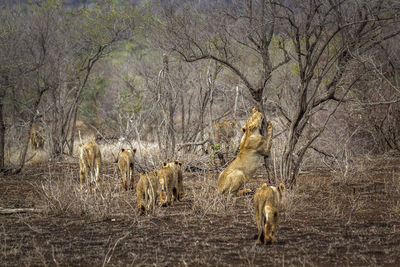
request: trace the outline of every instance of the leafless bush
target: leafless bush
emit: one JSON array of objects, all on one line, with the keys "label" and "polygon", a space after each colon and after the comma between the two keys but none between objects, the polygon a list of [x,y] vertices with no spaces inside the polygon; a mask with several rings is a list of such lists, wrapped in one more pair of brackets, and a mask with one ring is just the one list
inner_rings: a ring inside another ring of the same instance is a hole
[{"label": "leafless bush", "polygon": [[282,220],[286,221],[290,221],[294,219],[296,213],[301,207],[299,206],[299,202],[298,200],[302,197],[297,194],[299,193],[296,187],[293,189],[284,191],[281,204],[281,212]]},{"label": "leafless bush", "polygon": [[109,218],[115,216],[127,216],[131,218],[136,218],[136,195],[134,191],[129,191],[125,193],[121,191],[119,177],[116,171],[110,176],[103,175],[102,182],[98,188],[89,190],[81,190],[77,179],[73,179],[77,176],[77,172],[69,169],[68,174],[69,178],[57,176],[51,174],[43,181],[35,185],[35,187],[41,197],[38,206],[42,208],[44,212],[52,214],[65,215],[83,217],[88,217],[94,219],[100,219]]},{"label": "leafless bush", "polygon": [[217,213],[219,214],[223,213],[230,214],[234,213],[234,209],[233,209],[236,199],[228,195],[228,196],[217,194],[216,188],[217,188],[216,184],[217,180],[215,179],[207,179],[207,176],[203,174],[203,179],[200,178],[191,184],[190,196],[193,200],[192,209],[193,213],[196,215],[204,216]]}]

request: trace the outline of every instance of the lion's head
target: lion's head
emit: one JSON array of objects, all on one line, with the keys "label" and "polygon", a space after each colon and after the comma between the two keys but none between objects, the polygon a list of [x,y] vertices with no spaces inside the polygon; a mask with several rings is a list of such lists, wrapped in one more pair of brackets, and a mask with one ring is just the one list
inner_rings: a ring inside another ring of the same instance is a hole
[{"label": "lion's head", "polygon": [[261,126],[262,126],[263,116],[261,112],[259,112],[258,108],[254,107],[252,111],[254,112],[252,114],[246,123],[241,129],[242,132],[246,134],[252,133],[256,130],[260,130]]}]

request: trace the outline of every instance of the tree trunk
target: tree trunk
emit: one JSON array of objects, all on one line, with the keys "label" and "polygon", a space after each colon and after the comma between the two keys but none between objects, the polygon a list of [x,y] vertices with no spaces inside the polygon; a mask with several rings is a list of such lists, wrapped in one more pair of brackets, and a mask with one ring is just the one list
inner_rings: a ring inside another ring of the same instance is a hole
[{"label": "tree trunk", "polygon": [[[264,165],[267,175],[268,184],[270,185],[274,185],[276,184],[275,177],[274,178],[271,174],[270,167],[270,155],[266,156],[264,156]],[[267,118],[265,110],[264,111],[263,101],[261,101],[257,103],[261,113],[263,114],[264,120],[263,120],[261,128],[261,132],[262,136],[267,137],[265,136],[267,133],[267,124],[268,118]],[[271,140],[270,142],[272,142],[272,137]]]},{"label": "tree trunk", "polygon": [[4,87],[0,87],[0,172],[3,172],[4,170],[4,164],[5,136],[5,126],[3,110],[3,102],[5,95],[5,89]]},{"label": "tree trunk", "polygon": [[72,128],[71,130],[70,145],[71,143],[70,148],[69,155],[72,156],[73,154],[74,148],[75,132],[76,127],[77,113],[77,108],[75,108],[73,117]]},{"label": "tree trunk", "polygon": [[168,153],[169,157],[174,157],[175,155],[176,142],[175,138],[174,119],[174,105],[173,107],[171,92],[169,92],[170,97],[169,98],[169,112],[168,133],[171,143],[170,152]]},{"label": "tree trunk", "polygon": [[183,94],[180,95],[181,105],[181,143],[184,143],[185,131],[185,104]]},{"label": "tree trunk", "polygon": [[24,146],[22,151],[20,155],[20,162],[18,167],[10,172],[12,174],[17,174],[21,172],[24,166],[29,145],[30,139],[30,132],[34,122],[36,114],[36,112],[40,103],[42,95],[48,89],[44,89],[40,91],[39,92],[37,98],[34,103],[34,105],[32,109],[33,111],[30,119],[28,125],[28,133],[24,142]]}]

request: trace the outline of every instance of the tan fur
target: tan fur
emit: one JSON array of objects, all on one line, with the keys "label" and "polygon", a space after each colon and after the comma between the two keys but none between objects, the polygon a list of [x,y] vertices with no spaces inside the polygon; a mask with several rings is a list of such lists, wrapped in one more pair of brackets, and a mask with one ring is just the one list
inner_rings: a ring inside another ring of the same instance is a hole
[{"label": "tan fur", "polygon": [[122,180],[122,185],[124,190],[127,191],[129,187],[129,189],[133,189],[134,182],[134,178],[133,174],[134,170],[134,158],[136,151],[136,149],[122,149],[122,151],[119,156],[118,162],[118,166],[121,174]]},{"label": "tan fur", "polygon": [[260,133],[260,129],[262,122],[262,114],[254,107],[252,116],[248,120],[246,124],[241,130],[244,131],[244,135],[240,143],[240,151],[238,155],[219,176],[218,185],[218,192],[224,194],[229,193],[239,195],[241,195],[252,191],[248,189],[243,189],[245,184],[254,174],[258,168],[262,165],[263,157],[269,155],[271,146],[271,139],[273,130],[272,123],[268,121],[267,130],[267,138],[263,137]]},{"label": "tan fur", "polygon": [[285,186],[281,183],[278,187],[272,186],[267,186],[267,184],[263,184],[262,187],[257,190],[254,197],[254,201],[256,216],[256,221],[258,230],[257,237],[258,235],[257,241],[260,243],[276,242],[276,235],[278,226],[279,218],[279,208],[282,196],[282,192],[285,190]]},{"label": "tan fur", "polygon": [[161,185],[161,196],[162,204],[165,205],[169,205],[173,203],[174,201],[178,199],[177,195],[178,189],[178,178],[176,169],[175,164],[174,162],[164,162],[162,163],[162,167],[161,169],[157,171],[157,173],[159,177]]},{"label": "tan fur", "polygon": [[35,125],[33,126],[32,127],[30,133],[30,141],[31,147],[33,150],[42,149],[44,145],[43,129],[41,126]]},{"label": "tan fur", "polygon": [[183,179],[182,166],[182,162],[178,160],[174,160],[176,161],[172,164],[169,165],[172,166],[174,170],[174,174],[176,178],[177,181],[176,200],[181,201],[184,195]]},{"label": "tan fur", "polygon": [[89,189],[91,183],[95,183],[97,185],[101,184],[100,183],[101,156],[101,153],[98,145],[93,141],[86,142],[88,143],[78,145],[80,149],[79,159],[80,173],[79,171],[80,177],[80,181],[81,189],[83,186],[83,180],[85,180]]},{"label": "tan fur", "polygon": [[230,143],[232,138],[236,135],[236,130],[237,132],[238,128],[236,128],[237,123],[235,121],[227,122],[229,121],[226,121],[222,122],[214,122],[212,125],[212,129],[214,133],[215,143],[220,145],[224,144],[228,144]]},{"label": "tan fur", "polygon": [[140,174],[140,177],[136,187],[137,205],[139,215],[142,215],[146,210],[150,210],[154,208],[157,202],[160,197],[161,189],[161,185],[158,177],[157,172],[153,171],[146,174]]}]

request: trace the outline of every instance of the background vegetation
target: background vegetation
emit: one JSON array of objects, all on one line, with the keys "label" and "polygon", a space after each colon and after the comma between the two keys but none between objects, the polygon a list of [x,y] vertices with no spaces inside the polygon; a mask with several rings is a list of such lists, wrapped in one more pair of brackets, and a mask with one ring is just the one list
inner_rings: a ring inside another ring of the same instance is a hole
[{"label": "background vegetation", "polygon": [[143,150],[150,142],[157,147],[162,158],[186,157],[190,154],[218,156],[222,165],[236,150],[221,149],[227,144],[217,144],[212,126],[213,122],[236,121],[239,128],[255,104],[259,106],[268,120],[273,120],[275,127],[273,164],[265,160],[266,166],[274,166],[275,175],[268,178],[272,184],[276,175],[290,184],[295,184],[297,175],[309,163],[330,165],[345,164],[351,158],[358,155],[373,155],[399,149],[399,46],[399,5],[397,1],[253,1],[75,1],[45,0],[31,1],[5,2],[1,10],[0,99],[0,169],[7,172],[19,172],[27,161],[33,158],[28,149],[28,133],[33,125],[44,126],[46,158],[58,158],[66,154],[73,155],[76,137],[88,131],[107,144],[139,146],[139,156],[146,157]]},{"label": "background vegetation", "polygon": [[[384,265],[399,263],[400,191],[399,167],[400,137],[400,17],[400,2],[393,0],[354,1],[350,0],[215,0],[3,0],[0,11],[0,193],[0,224],[0,261],[6,265],[175,265]],[[256,233],[252,195],[237,197],[215,195],[218,174],[237,154],[241,128],[254,105],[274,124],[274,136],[271,154],[247,185],[253,192],[263,183],[284,182],[288,188],[284,195],[277,243],[272,246],[256,246],[252,236]],[[138,173],[159,168],[161,161],[180,159],[184,164],[185,199],[169,207],[158,208],[144,216],[137,216],[135,191],[121,191],[119,171],[115,163],[121,148],[137,147],[134,178],[137,182]],[[79,190],[77,143],[95,139],[100,145],[103,158],[102,183],[96,191],[86,192]],[[29,132],[38,125],[45,142],[43,149],[33,149],[29,143]]]}]

